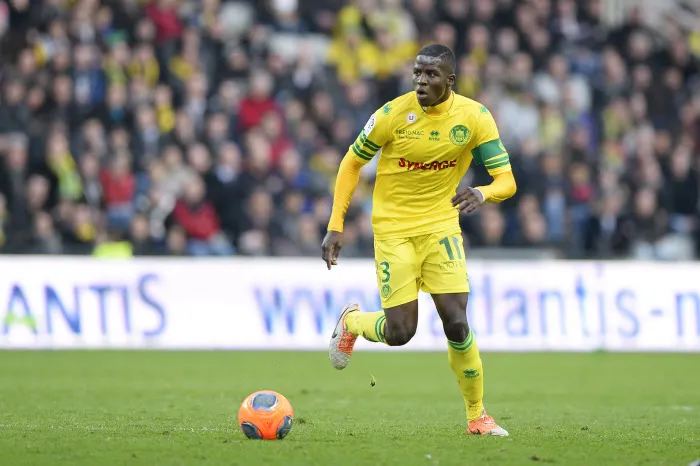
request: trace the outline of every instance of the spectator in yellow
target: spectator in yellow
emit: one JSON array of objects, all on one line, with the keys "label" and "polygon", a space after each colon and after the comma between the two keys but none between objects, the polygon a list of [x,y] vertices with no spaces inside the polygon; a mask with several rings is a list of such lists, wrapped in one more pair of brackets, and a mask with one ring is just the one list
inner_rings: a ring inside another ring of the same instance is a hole
[{"label": "spectator in yellow", "polygon": [[460,59],[459,64],[459,71],[457,79],[456,88],[461,95],[471,98],[475,98],[480,91],[482,86],[481,79],[479,73],[479,66],[476,60],[470,56],[465,56]]},{"label": "spectator in yellow", "polygon": [[417,32],[413,16],[402,6],[402,0],[383,0],[381,9],[374,11],[368,19],[370,25],[373,30],[385,28],[389,30],[396,44],[402,44],[416,40]]},{"label": "spectator in yellow", "polygon": [[390,32],[388,28],[380,28],[375,33],[377,48],[377,58],[374,64],[375,68],[374,72],[379,79],[386,79],[398,71],[402,71],[404,64],[413,59],[418,51],[418,46],[416,42],[412,41],[407,41],[399,42],[394,35]]},{"label": "spectator in yellow", "polygon": [[377,46],[365,38],[361,30],[357,27],[348,27],[343,34],[333,40],[329,48],[327,60],[329,64],[335,67],[338,78],[343,84],[351,84],[364,77],[372,77],[376,72],[381,55]]},{"label": "spectator in yellow", "polygon": [[483,24],[476,24],[471,27],[468,32],[467,42],[471,51],[470,56],[476,61],[479,66],[484,66],[489,57],[490,37],[488,29]]},{"label": "spectator in yellow", "polygon": [[182,85],[198,72],[201,67],[200,52],[200,40],[198,32],[193,29],[185,31],[183,35],[182,40],[181,52],[171,58],[168,65],[170,72]]},{"label": "spectator in yellow", "polygon": [[141,78],[146,85],[150,88],[156,87],[160,74],[160,67],[154,53],[153,46],[150,44],[145,43],[137,46],[134,57],[131,61],[128,69],[130,76],[137,78]]},{"label": "spectator in yellow", "polygon": [[164,85],[161,85],[156,88],[154,100],[158,126],[162,135],[171,132],[174,128],[176,119],[172,99],[172,92],[170,88]]},{"label": "spectator in yellow", "polygon": [[337,17],[335,35],[336,39],[340,38],[350,31],[357,30],[361,35],[365,36],[363,29],[367,25],[373,9],[374,0],[355,0],[350,4],[345,6],[338,12]]},{"label": "spectator in yellow", "polygon": [[112,44],[109,55],[104,59],[103,69],[109,85],[113,84],[126,85],[129,79],[128,70],[130,59],[130,53],[128,45],[124,41],[120,40]]},{"label": "spectator in yellow", "polygon": [[67,200],[76,201],[82,197],[82,182],[74,159],[69,148],[67,138],[63,133],[57,131],[53,133],[47,145],[47,165],[57,178],[60,197]]}]

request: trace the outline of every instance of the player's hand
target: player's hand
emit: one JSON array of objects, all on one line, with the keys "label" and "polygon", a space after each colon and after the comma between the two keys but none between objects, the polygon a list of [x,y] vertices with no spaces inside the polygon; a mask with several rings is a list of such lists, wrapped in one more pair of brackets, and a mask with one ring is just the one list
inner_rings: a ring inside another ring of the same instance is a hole
[{"label": "player's hand", "polygon": [[326,263],[329,271],[332,265],[337,265],[338,257],[343,245],[343,233],[335,231],[328,231],[322,242],[322,258]]},{"label": "player's hand", "polygon": [[452,205],[458,208],[460,212],[467,214],[471,213],[484,203],[485,199],[483,193],[479,190],[473,187],[469,187],[457,194],[451,199]]}]

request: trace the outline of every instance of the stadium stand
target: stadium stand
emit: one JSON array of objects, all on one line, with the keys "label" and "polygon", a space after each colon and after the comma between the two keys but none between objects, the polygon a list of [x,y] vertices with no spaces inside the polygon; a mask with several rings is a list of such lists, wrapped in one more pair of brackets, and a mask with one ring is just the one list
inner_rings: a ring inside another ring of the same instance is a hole
[{"label": "stadium stand", "polygon": [[[471,249],[543,248],[569,258],[605,258],[686,259],[696,257],[700,240],[698,201],[700,106],[698,57],[700,50],[699,10],[680,2],[667,1],[668,9],[652,14],[638,6],[614,21],[608,19],[602,0],[303,0],[236,1],[204,0],[0,0],[0,242],[3,254],[96,254],[107,245],[127,245],[127,255],[192,255],[317,256],[329,216],[334,177],[342,156],[372,111],[411,88],[411,59],[424,43],[442,42],[456,50],[459,63],[457,92],[485,103],[496,117],[520,187],[515,198],[501,205],[485,205],[478,214],[461,219]],[[371,257],[373,244],[370,217],[373,172],[369,164],[354,200],[345,233],[344,257]],[[487,174],[480,168],[471,170],[464,183],[483,182]]]}]

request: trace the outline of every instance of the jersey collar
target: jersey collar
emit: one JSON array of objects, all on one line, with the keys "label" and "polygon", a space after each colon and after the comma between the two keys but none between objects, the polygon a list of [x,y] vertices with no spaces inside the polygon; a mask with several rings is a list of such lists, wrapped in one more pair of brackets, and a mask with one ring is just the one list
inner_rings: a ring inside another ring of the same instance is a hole
[{"label": "jersey collar", "polygon": [[451,94],[450,97],[445,101],[435,106],[427,107],[422,107],[423,111],[427,114],[436,116],[445,113],[450,110],[454,100],[454,92],[450,90]]}]

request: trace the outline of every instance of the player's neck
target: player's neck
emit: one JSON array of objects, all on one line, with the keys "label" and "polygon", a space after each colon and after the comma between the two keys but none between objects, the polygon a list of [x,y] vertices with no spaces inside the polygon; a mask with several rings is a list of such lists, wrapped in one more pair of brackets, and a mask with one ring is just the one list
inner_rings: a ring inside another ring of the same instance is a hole
[{"label": "player's neck", "polygon": [[454,93],[450,88],[449,94],[445,100],[432,106],[426,107],[422,107],[424,111],[428,114],[436,115],[445,113],[451,108],[454,98]]}]

